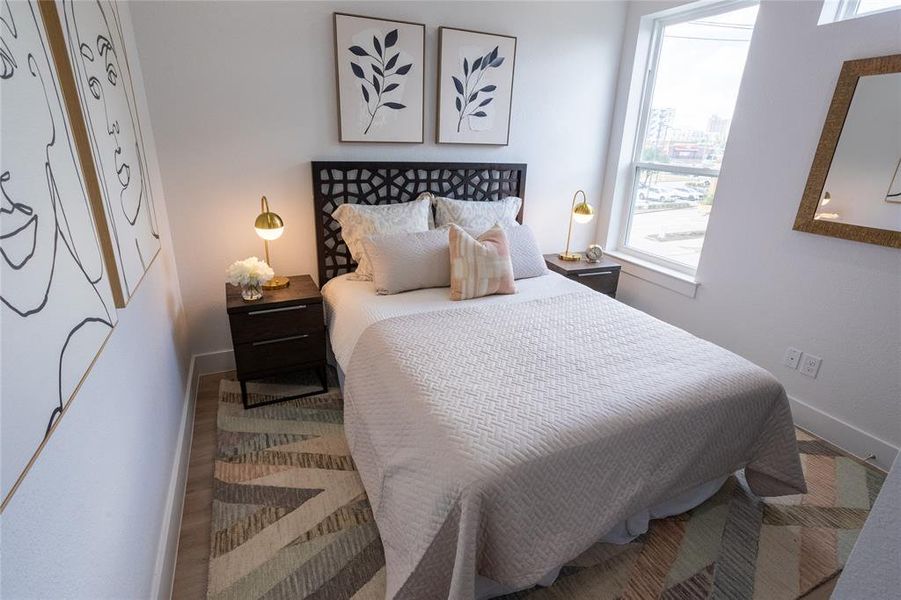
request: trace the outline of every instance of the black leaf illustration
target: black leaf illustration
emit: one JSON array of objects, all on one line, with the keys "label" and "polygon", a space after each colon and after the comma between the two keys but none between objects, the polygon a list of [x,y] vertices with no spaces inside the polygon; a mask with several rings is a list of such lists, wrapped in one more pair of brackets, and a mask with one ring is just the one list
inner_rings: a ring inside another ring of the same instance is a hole
[{"label": "black leaf illustration", "polygon": [[[372,37],[373,51],[371,52],[361,46],[355,45],[348,48],[349,52],[355,56],[369,59],[368,65],[372,72],[371,81],[366,78],[365,71],[368,61],[360,61],[362,65],[350,60],[351,69],[355,76],[361,79],[361,93],[370,119],[363,133],[368,134],[375,121],[376,114],[383,107],[393,110],[401,110],[407,108],[405,104],[384,99],[385,94],[396,90],[400,87],[400,83],[388,80],[392,78],[406,76],[412,68],[412,62],[393,70],[400,57],[400,52],[396,52],[385,62],[387,49],[396,45],[399,40],[399,29],[393,29],[384,36],[384,46],[380,43],[378,34]],[[372,86],[373,93],[368,89],[368,85]]]},{"label": "black leaf illustration", "polygon": [[466,117],[484,118],[488,116],[487,112],[481,109],[489,105],[494,100],[493,96],[483,97],[473,111],[470,107],[478,100],[480,94],[488,94],[497,90],[497,86],[493,84],[480,86],[483,77],[489,69],[501,66],[504,61],[504,57],[498,55],[500,46],[496,46],[492,51],[476,57],[471,64],[467,56],[463,58],[463,77],[451,76],[456,91],[455,104],[458,115],[457,132],[459,133]]}]

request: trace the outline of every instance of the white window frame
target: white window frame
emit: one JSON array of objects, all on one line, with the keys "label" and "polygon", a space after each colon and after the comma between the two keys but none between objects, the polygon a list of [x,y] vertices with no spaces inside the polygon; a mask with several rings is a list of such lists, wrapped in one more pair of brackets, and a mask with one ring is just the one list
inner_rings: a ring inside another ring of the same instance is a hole
[{"label": "white window frame", "polygon": [[628,175],[630,179],[624,189],[625,193],[621,206],[622,211],[616,238],[617,254],[637,259],[643,263],[659,266],[668,271],[680,273],[693,279],[697,268],[631,247],[626,244],[633,214],[633,207],[637,193],[636,186],[640,169],[719,178],[720,170],[640,161],[656,80],[657,68],[661,53],[663,32],[666,26],[724,13],[759,4],[759,0],[726,0],[718,2],[708,2],[683,9],[677,9],[657,17],[649,16],[652,20],[650,41],[646,55],[647,66],[645,70],[639,106],[639,118],[635,132],[631,160],[628,166]]},{"label": "white window frame", "polygon": [[868,16],[901,9],[901,6],[891,6],[881,9],[858,13],[860,0],[825,0],[818,25],[823,25],[861,17]]}]

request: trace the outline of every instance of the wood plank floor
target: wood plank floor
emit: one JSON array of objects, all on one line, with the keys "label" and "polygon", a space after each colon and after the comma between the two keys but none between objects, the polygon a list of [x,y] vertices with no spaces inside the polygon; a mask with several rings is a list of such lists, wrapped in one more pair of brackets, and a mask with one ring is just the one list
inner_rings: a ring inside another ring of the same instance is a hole
[{"label": "wood plank floor", "polygon": [[[221,379],[235,379],[235,371],[205,375],[200,378],[196,402],[192,443],[173,588],[172,598],[176,600],[201,600],[206,597],[211,527],[213,465],[216,452],[216,431],[219,383]],[[836,576],[807,594],[802,600],[828,600],[837,581]]]},{"label": "wood plank floor", "polygon": [[196,401],[192,443],[174,580],[172,598],[178,600],[200,600],[206,597],[211,530],[213,467],[216,450],[216,438],[219,383],[221,379],[234,379],[235,371],[205,375],[200,378]]}]

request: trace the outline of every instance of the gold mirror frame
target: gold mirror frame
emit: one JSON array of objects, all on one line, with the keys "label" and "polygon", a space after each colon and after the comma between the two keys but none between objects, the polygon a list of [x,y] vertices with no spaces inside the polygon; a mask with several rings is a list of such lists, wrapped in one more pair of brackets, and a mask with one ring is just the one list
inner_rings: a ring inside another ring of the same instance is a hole
[{"label": "gold mirror frame", "polygon": [[897,231],[823,220],[815,220],[814,218],[827,177],[859,79],[864,76],[896,73],[901,72],[901,54],[847,61],[843,63],[829,110],[824,125],[794,224],[793,230],[897,248],[901,248],[901,232]]}]

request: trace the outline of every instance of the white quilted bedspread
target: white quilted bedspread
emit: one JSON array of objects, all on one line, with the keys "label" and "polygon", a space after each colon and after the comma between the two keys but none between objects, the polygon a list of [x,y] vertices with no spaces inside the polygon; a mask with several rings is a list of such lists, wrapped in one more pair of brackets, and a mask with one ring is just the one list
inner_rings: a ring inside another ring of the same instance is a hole
[{"label": "white quilted bedspread", "polygon": [[736,355],[602,295],[588,290],[514,305],[493,305],[395,317],[370,325],[356,344],[345,382],[345,425],[351,449],[371,502],[385,549],[388,598],[472,598],[476,573],[514,588],[532,585],[546,573],[578,555],[620,521],[682,491],[744,467],[751,490],[762,496],[800,493],[805,489],[787,397],[781,385],[768,373]]}]

